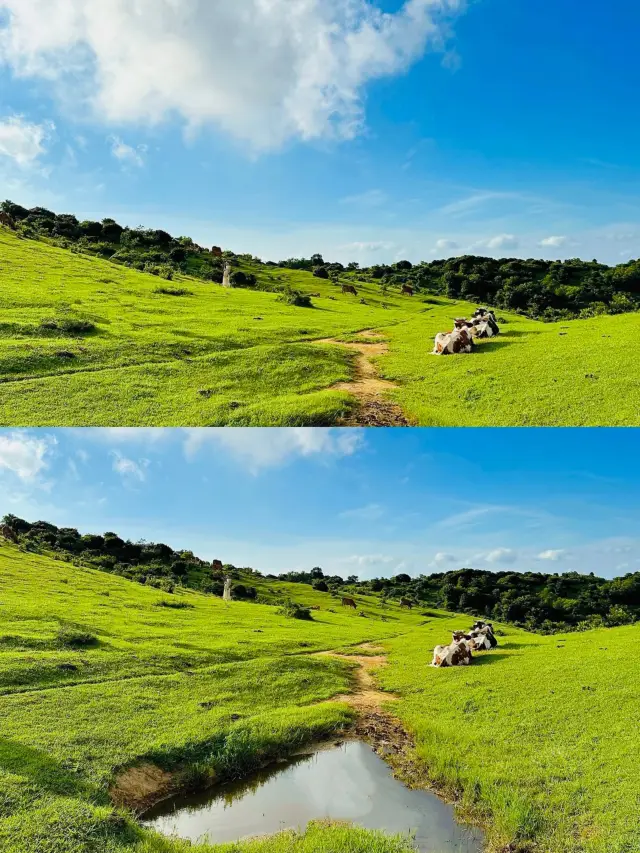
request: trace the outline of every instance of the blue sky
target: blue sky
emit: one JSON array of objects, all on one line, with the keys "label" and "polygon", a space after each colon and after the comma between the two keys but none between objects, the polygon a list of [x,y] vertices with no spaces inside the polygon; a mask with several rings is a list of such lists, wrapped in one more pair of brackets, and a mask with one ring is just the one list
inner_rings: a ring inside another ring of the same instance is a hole
[{"label": "blue sky", "polygon": [[507,0],[273,0],[268,5],[256,0],[112,0],[0,0],[0,180],[4,194],[29,205],[38,203],[92,217],[111,215],[130,225],[146,224],[271,259],[322,251],[327,257],[371,263],[407,257],[415,261],[469,252],[499,256],[585,257],[615,263],[640,256],[640,115],[635,107],[640,81],[637,34],[640,30],[640,6],[633,0],[596,4],[567,0],[521,3]]},{"label": "blue sky", "polygon": [[635,431],[553,429],[491,430],[352,430],[282,429],[138,430],[0,430],[0,515],[10,512],[32,520],[42,519],[88,532],[116,531],[134,539],[142,538],[193,549],[200,556],[274,572],[320,565],[326,572],[371,577],[406,571],[413,575],[470,566],[491,570],[590,571],[608,577],[640,570],[640,539],[636,530],[640,503],[640,468]]}]

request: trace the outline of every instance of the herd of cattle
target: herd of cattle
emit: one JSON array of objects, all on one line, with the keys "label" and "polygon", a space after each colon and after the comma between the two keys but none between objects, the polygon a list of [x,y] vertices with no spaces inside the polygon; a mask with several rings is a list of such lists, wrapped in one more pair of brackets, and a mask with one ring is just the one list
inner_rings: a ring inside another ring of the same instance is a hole
[{"label": "herd of cattle", "polygon": [[441,355],[467,353],[472,353],[475,339],[491,338],[499,334],[499,329],[494,312],[485,308],[478,308],[471,319],[461,318],[454,320],[454,329],[450,332],[440,333],[435,337],[434,355]]},{"label": "herd of cattle", "polygon": [[491,650],[499,644],[494,634],[492,624],[481,621],[476,621],[468,633],[457,631],[453,632],[452,642],[448,645],[440,645],[435,648],[431,666],[438,667],[444,667],[468,665],[472,662],[472,651]]}]

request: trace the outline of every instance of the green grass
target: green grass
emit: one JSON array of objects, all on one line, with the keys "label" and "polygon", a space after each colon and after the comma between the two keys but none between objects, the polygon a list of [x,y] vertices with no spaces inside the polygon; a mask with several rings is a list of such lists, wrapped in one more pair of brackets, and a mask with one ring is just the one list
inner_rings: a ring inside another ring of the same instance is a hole
[{"label": "green grass", "polygon": [[[381,620],[375,597],[359,597],[370,617],[365,619],[338,606],[330,595],[286,583],[256,582],[262,592],[276,599],[284,595],[322,608],[310,623],[285,618],[272,606],[234,602],[228,606],[218,598],[181,590],[170,600],[191,606],[166,608],[167,594],[105,574],[19,551],[15,546],[0,546],[0,848],[5,853],[90,853],[185,849],[181,844],[163,841],[114,813],[107,791],[120,770],[146,760],[198,783],[237,776],[308,743],[336,735],[352,720],[347,705],[322,701],[349,690],[349,665],[330,658],[312,656],[312,652],[396,635],[410,625],[405,614],[389,607],[393,620]],[[315,829],[301,837],[289,835],[260,845],[241,845],[240,851],[310,851],[318,849]],[[365,850],[367,834],[342,828],[331,830],[340,841],[337,851]],[[371,836],[372,849],[392,853],[406,849],[398,841]],[[84,639],[78,647],[68,637]]]},{"label": "green grass", "polygon": [[[637,313],[549,325],[499,311],[507,322],[498,340],[481,342],[473,356],[436,358],[430,354],[435,333],[451,328],[454,316],[469,315],[474,306],[437,297],[402,297],[393,289],[384,295],[376,283],[357,283],[358,298],[342,294],[339,287],[300,271],[253,266],[261,285],[288,286],[312,296],[313,308],[292,307],[279,301],[276,293],[251,290],[226,290],[215,284],[180,276],[166,288],[184,295],[157,292],[164,286],[156,277],[19,237],[0,227],[0,425],[45,426],[121,425],[125,426],[290,425],[332,425],[351,412],[355,402],[351,395],[330,389],[354,375],[353,354],[338,347],[310,343],[328,337],[352,342],[359,331],[374,329],[388,337],[391,353],[379,359],[380,373],[400,386],[390,394],[413,422],[422,425],[628,425],[640,423],[640,372],[633,350],[640,323]],[[63,325],[84,321],[95,328],[68,335]]]},{"label": "green grass", "polygon": [[[236,776],[307,743],[334,736],[352,719],[348,705],[324,701],[350,690],[350,663],[312,654],[333,649],[347,654],[365,642],[388,649],[390,665],[378,673],[382,686],[401,697],[392,708],[413,735],[428,779],[458,800],[460,811],[485,825],[491,849],[541,853],[637,853],[640,849],[637,808],[640,785],[637,772],[639,696],[634,648],[640,637],[640,626],[543,637],[502,625],[499,650],[477,656],[472,667],[438,671],[429,667],[433,646],[448,639],[451,629],[468,626],[471,617],[401,611],[395,602],[382,609],[376,596],[356,596],[365,619],[309,586],[255,578],[260,596],[276,603],[285,597],[319,609],[310,622],[285,618],[277,606],[232,602],[181,589],[173,596],[119,578],[3,545],[0,549],[0,849],[5,853],[208,853],[310,853],[330,850],[334,853],[405,853],[406,842],[345,827],[314,826],[301,836],[294,833],[224,848],[194,847],[154,835],[111,805],[108,791],[120,770],[148,760],[194,784]],[[93,639],[78,645],[67,640],[77,636]],[[189,607],[158,606],[169,600]]]},{"label": "green grass", "polygon": [[[532,635],[506,626],[497,651],[477,657],[472,668],[441,670],[427,668],[434,643],[442,639],[444,624],[435,622],[384,644],[391,649],[390,666],[381,673],[382,685],[403,697],[397,711],[416,738],[418,751],[434,784],[458,796],[463,810],[479,817],[487,827],[492,848],[557,853],[630,853],[640,850],[640,832],[637,819],[640,785],[636,766],[640,737],[636,723],[640,709],[640,697],[634,649],[640,637],[640,625],[553,636]],[[446,628],[460,627],[459,618],[447,620]]]}]

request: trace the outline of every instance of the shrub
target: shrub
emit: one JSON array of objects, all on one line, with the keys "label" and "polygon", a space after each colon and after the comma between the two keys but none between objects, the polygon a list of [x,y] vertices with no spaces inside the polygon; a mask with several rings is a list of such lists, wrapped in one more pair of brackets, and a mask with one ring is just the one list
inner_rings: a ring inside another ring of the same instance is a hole
[{"label": "shrub", "polygon": [[312,621],[311,608],[303,606],[291,601],[287,601],[278,611],[279,614],[290,618],[309,621]]},{"label": "shrub", "polygon": [[241,270],[236,270],[231,273],[230,280],[233,287],[252,287],[256,285],[257,281],[256,276],[252,273],[246,273]]},{"label": "shrub", "polygon": [[319,580],[312,585],[314,590],[322,592],[328,592],[329,588],[327,584],[324,580]]},{"label": "shrub", "polygon": [[287,286],[283,291],[278,298],[278,301],[282,303],[299,307],[313,307],[312,304],[311,297]]},{"label": "shrub", "polygon": [[57,635],[57,640],[60,645],[69,648],[84,648],[97,645],[98,641],[96,636],[86,631],[69,626],[62,625],[59,629]]},{"label": "shrub", "polygon": [[189,603],[182,601],[170,601],[164,600],[156,603],[154,606],[178,610],[195,609],[193,605]]},{"label": "shrub", "polygon": [[232,593],[233,597],[240,599],[255,600],[257,597],[257,590],[253,587],[247,587],[242,584],[237,584],[232,587]]},{"label": "shrub", "polygon": [[213,581],[204,587],[204,592],[210,594],[220,597],[222,597],[224,590],[224,583],[221,581]]},{"label": "shrub", "polygon": [[324,267],[316,267],[313,271],[313,275],[321,279],[329,279],[329,274],[328,270]]},{"label": "shrub", "polygon": [[185,296],[190,296],[194,294],[190,291],[185,289],[179,288],[161,287],[154,290],[154,294],[174,296],[176,297]]},{"label": "shrub", "polygon": [[77,318],[55,318],[42,320],[38,328],[38,331],[45,334],[54,334],[72,336],[80,336],[92,334],[98,330],[95,324],[90,321]]}]

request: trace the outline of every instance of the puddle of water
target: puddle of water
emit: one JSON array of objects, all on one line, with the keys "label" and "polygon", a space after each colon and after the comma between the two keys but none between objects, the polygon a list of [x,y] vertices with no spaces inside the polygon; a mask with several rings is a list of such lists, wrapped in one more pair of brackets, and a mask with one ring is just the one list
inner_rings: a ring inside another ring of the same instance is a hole
[{"label": "puddle of water", "polygon": [[484,847],[481,831],[457,824],[452,808],[429,792],[410,790],[393,777],[388,766],[366,743],[351,740],[341,745],[292,759],[265,769],[248,780],[221,786],[206,792],[173,798],[160,804],[144,816],[143,823],[166,835],[174,835],[194,841],[224,843],[261,835],[272,834],[285,829],[304,829],[309,821],[323,819],[346,820],[366,828],[415,835],[416,849],[425,853],[480,853]]}]

